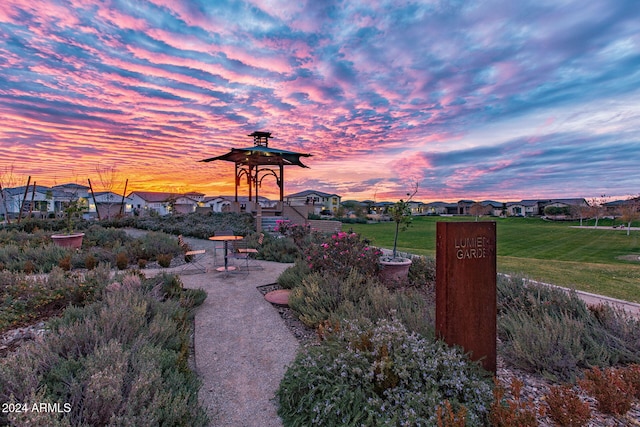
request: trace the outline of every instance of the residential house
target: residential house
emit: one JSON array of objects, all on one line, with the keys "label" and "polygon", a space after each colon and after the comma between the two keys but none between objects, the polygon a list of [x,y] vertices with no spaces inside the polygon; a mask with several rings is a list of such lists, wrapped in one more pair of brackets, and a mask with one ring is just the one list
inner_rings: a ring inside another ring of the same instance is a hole
[{"label": "residential house", "polygon": [[426,215],[453,215],[457,213],[458,205],[455,203],[450,203],[439,201],[426,204],[424,209]]},{"label": "residential house", "polygon": [[523,200],[519,202],[507,202],[507,215],[510,216],[522,216],[522,217],[540,215],[540,201],[536,200]]},{"label": "residential house", "polygon": [[540,202],[540,214],[544,214],[546,208],[550,207],[559,208],[565,208],[567,213],[566,216],[576,217],[580,215],[580,210],[589,207],[589,203],[583,198],[569,198],[567,199],[554,199]]},{"label": "residential house", "polygon": [[163,216],[173,213],[188,213],[195,212],[198,202],[195,200],[182,194],[166,192],[134,191],[127,196],[131,201],[134,214],[139,215],[147,215],[153,213]]},{"label": "residential house", "polygon": [[123,196],[119,194],[107,191],[93,193],[96,199],[90,198],[89,201],[89,212],[90,214],[94,213],[102,219],[112,218],[118,215],[130,213],[132,212],[132,199]]},{"label": "residential house", "polygon": [[486,200],[479,203],[485,208],[486,215],[498,217],[502,216],[507,214],[504,212],[505,204],[501,202],[490,200]]},{"label": "residential house", "polygon": [[[218,196],[214,197],[204,197],[202,201],[198,203],[200,207],[205,207],[214,212],[227,212],[231,211],[231,207],[235,200],[235,196]],[[272,208],[276,206],[278,202],[274,201],[262,196],[259,196],[257,202],[262,208]],[[238,196],[239,208],[241,212],[246,211],[246,208],[249,201],[247,196]],[[256,201],[255,197],[253,197],[251,202],[255,203]]]},{"label": "residential house", "polygon": [[285,196],[285,202],[293,206],[309,205],[313,206],[314,213],[319,214],[322,210],[327,210],[335,214],[340,206],[342,197],[336,194],[331,194],[313,190],[306,190],[301,192]]},{"label": "residential house", "polygon": [[471,207],[475,202],[472,200],[459,200],[457,204],[458,209],[457,210],[457,214],[462,215],[471,215],[470,211]]}]

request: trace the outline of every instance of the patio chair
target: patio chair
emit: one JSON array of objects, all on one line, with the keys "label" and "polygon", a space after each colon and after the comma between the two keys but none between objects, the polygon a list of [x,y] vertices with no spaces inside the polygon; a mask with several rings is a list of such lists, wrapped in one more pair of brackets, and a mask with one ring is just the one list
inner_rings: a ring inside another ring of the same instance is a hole
[{"label": "patio chair", "polygon": [[[257,244],[258,248],[248,247],[245,243],[244,247],[239,247],[238,252],[242,254],[246,254],[250,257],[247,260],[247,264],[249,261],[249,259],[254,259],[255,255],[259,253],[259,249],[262,245],[264,241],[264,233],[260,233],[258,239]],[[254,263],[257,269],[264,269],[259,265]]]},{"label": "patio chair", "polygon": [[[240,240],[232,243],[232,250],[229,256],[230,259],[238,261],[238,263],[235,263],[236,270],[235,271],[248,274],[250,267],[251,253],[247,250],[252,248],[247,247],[247,242]],[[241,263],[243,265],[241,268]]]},{"label": "patio chair", "polygon": [[206,250],[202,249],[198,250],[192,250],[188,244],[184,240],[183,236],[179,234],[178,238],[178,242],[184,253],[184,257],[185,263],[182,268],[181,272],[191,271],[195,271],[203,273],[206,273],[207,269],[203,263],[203,259],[206,254]]}]

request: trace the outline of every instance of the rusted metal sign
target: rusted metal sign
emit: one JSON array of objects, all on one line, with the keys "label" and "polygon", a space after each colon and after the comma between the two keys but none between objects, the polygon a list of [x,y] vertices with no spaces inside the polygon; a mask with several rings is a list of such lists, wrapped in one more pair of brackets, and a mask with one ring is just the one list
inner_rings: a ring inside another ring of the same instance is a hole
[{"label": "rusted metal sign", "polygon": [[437,222],[436,264],[436,333],[450,345],[458,345],[468,352],[473,360],[480,360],[485,369],[496,373],[496,317],[497,313],[496,290],[496,222]]}]

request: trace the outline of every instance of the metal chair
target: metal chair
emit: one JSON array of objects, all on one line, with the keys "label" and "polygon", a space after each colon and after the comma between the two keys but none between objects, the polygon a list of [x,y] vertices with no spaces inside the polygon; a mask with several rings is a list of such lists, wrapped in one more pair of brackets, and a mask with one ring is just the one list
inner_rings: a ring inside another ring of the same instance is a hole
[{"label": "metal chair", "polygon": [[232,251],[228,256],[230,259],[239,261],[244,264],[244,268],[242,268],[236,264],[236,272],[248,274],[249,272],[249,262],[251,258],[250,253],[246,251],[249,249],[245,241],[240,240],[232,242]]},{"label": "metal chair", "polygon": [[203,259],[206,254],[206,250],[202,249],[198,250],[192,250],[188,244],[184,240],[183,236],[179,234],[178,239],[179,245],[184,252],[184,257],[185,263],[182,268],[181,272],[191,271],[195,271],[203,273],[207,273],[207,268],[203,263]]}]

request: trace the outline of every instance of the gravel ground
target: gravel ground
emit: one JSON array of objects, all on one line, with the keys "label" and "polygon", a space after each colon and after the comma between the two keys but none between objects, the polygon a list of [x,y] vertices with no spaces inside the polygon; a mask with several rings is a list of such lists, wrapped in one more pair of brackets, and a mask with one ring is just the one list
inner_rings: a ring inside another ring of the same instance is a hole
[{"label": "gravel ground", "polygon": [[213,270],[203,274],[187,274],[180,276],[186,288],[203,288],[209,295],[195,315],[195,368],[203,383],[200,392],[200,400],[210,415],[212,426],[247,427],[271,427],[282,426],[274,399],[276,391],[287,367],[294,359],[299,345],[297,340],[287,327],[276,309],[264,299],[257,286],[273,283],[282,271],[291,264],[259,262],[264,270],[253,270],[246,274],[235,273],[227,274]]}]

